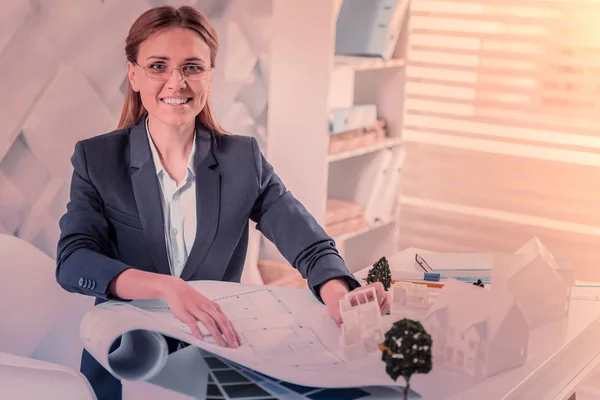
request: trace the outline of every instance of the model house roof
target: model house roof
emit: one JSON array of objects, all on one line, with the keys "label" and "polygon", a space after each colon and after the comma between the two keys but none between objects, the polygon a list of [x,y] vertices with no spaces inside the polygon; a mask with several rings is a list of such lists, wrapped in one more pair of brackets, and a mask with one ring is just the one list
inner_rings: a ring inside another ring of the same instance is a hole
[{"label": "model house roof", "polygon": [[532,255],[538,255],[544,260],[548,263],[553,263],[554,257],[549,251],[541,242],[537,237],[533,237],[516,251],[515,254]]},{"label": "model house roof", "polygon": [[437,317],[441,324],[451,326],[460,331],[464,332],[473,327],[482,338],[492,339],[512,308],[516,306],[512,296],[506,292],[481,287],[455,280],[449,280],[439,294],[436,300],[425,317],[426,320],[432,316]]},{"label": "model house roof", "polygon": [[573,272],[569,264],[563,262],[559,262],[541,242],[537,237],[533,237],[514,253],[521,256],[512,263],[507,274],[507,280],[518,274],[530,265],[538,269],[544,269],[544,275],[543,279],[546,284],[551,280],[564,283],[568,286],[573,286],[575,283]]}]

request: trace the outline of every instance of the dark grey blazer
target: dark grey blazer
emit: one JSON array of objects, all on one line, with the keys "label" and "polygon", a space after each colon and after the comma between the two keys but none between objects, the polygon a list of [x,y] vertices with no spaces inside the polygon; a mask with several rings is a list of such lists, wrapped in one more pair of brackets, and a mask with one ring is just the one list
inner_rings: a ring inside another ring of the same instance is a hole
[{"label": "dark grey blazer", "polygon": [[[331,278],[343,277],[353,289],[360,286],[359,282],[349,273],[332,240],[303,206],[286,188],[260,150],[256,139],[237,135],[216,137],[197,121],[195,166],[196,172],[197,224],[196,238],[181,276],[185,280],[218,280],[239,282],[247,252],[249,220],[257,221],[257,228],[274,243],[285,258],[307,279],[311,290],[320,302],[319,286]],[[164,237],[164,226],[158,181],[143,120],[137,125],[78,142],[71,160],[74,168],[67,211],[60,221],[61,236],[58,242],[56,280],[66,290],[96,297],[96,305],[112,298],[108,292],[111,281],[128,267],[163,274],[170,274]]]}]

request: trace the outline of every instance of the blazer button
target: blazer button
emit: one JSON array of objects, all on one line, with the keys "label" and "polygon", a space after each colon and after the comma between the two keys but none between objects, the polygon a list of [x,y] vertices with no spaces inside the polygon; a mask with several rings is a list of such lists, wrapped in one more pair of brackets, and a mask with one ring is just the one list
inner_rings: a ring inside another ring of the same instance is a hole
[{"label": "blazer button", "polygon": [[84,282],[83,278],[80,278],[78,284],[79,282],[79,286],[82,287],[83,287],[84,283]]},{"label": "blazer button", "polygon": [[94,290],[96,286],[96,282],[92,280],[91,283],[91,288],[89,289]]}]

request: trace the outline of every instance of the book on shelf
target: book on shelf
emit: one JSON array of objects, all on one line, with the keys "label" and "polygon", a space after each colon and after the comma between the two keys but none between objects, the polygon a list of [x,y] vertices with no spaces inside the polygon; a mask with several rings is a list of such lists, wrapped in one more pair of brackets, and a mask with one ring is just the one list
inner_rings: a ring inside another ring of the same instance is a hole
[{"label": "book on shelf", "polygon": [[386,138],[385,121],[383,120],[377,120],[373,125],[329,136],[329,155],[334,155],[366,147],[382,141]]},{"label": "book on shelf", "polygon": [[373,104],[366,104],[364,105],[354,105],[350,107],[336,108],[332,108],[329,113],[329,134],[336,134],[374,125],[377,120],[377,107]]},{"label": "book on shelf", "polygon": [[329,235],[333,237],[358,231],[367,227],[368,226],[364,218],[364,205],[354,202],[347,201],[336,198],[327,198],[327,207],[325,221],[325,228]]}]

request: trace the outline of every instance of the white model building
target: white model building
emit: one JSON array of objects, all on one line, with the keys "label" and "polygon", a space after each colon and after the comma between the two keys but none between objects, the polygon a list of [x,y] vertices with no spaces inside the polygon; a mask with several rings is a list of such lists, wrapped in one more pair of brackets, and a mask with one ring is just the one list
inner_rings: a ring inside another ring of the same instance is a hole
[{"label": "white model building", "polygon": [[378,351],[378,345],[384,341],[384,327],[383,320],[374,287],[350,292],[346,294],[344,298],[340,300],[340,309],[342,320],[341,333],[339,341],[343,356],[348,360],[353,360],[364,356],[371,352]]},{"label": "white model building", "polygon": [[465,373],[477,379],[485,378],[502,371],[520,366],[526,361],[530,330],[529,325],[521,309],[517,306],[509,293],[487,288],[483,288],[455,280],[449,280],[444,287],[422,321],[423,326],[432,337],[432,356],[435,365]]},{"label": "white model building", "polygon": [[390,314],[401,314],[404,307],[425,309],[430,307],[433,303],[440,289],[429,287],[424,284],[417,284],[409,282],[395,282],[390,289]]},{"label": "white model building", "polygon": [[570,308],[571,291],[575,283],[573,271],[569,266],[560,265],[548,250],[537,238],[533,238],[515,253],[520,256],[513,258],[509,265],[493,266],[491,281],[493,287],[509,292],[523,311],[531,327],[535,328],[567,316]]}]

